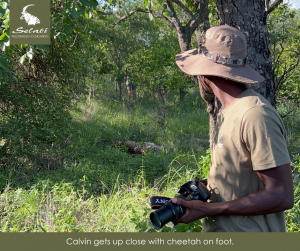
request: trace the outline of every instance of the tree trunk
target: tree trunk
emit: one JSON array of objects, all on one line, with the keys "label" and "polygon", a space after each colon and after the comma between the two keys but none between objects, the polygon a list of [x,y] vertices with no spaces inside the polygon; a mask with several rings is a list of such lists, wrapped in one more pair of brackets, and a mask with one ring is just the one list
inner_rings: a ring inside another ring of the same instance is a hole
[{"label": "tree trunk", "polygon": [[[200,94],[202,98],[206,103],[207,107],[207,111],[209,115],[210,137],[210,148],[213,141],[214,130],[216,121],[216,111],[218,111],[218,106],[216,109],[215,104],[215,95],[213,94],[209,94],[203,89],[201,84],[197,77],[195,75],[194,79],[196,83],[197,82],[199,86],[200,92]],[[195,33],[198,45],[205,42],[205,35],[206,31],[210,28],[209,15],[209,6],[208,8],[209,1],[204,0],[206,1],[195,1],[195,6],[196,10],[199,8],[204,8],[207,10],[203,12],[204,17],[203,18],[204,21],[198,27],[195,31]]]},{"label": "tree trunk", "polygon": [[[200,94],[202,98],[207,104],[207,111],[209,114],[210,122],[209,120],[210,130],[210,145],[213,141],[212,138],[214,134],[214,130],[216,119],[216,114],[218,109],[215,108],[215,95],[206,93],[202,87],[196,76],[192,77],[196,83],[198,83],[200,90]],[[195,33],[198,45],[205,42],[205,32],[210,28],[209,15],[209,10],[208,6],[209,2],[208,0],[195,0],[194,2],[196,11],[201,8],[207,10],[202,12],[204,16],[203,17],[203,22],[199,25],[195,31]],[[191,49],[191,38],[192,34],[187,34],[184,29],[177,31],[178,39],[181,51],[185,51]]]},{"label": "tree trunk", "polygon": [[[270,102],[272,106],[276,107],[275,98],[275,94],[274,73],[272,67],[271,57],[269,49],[269,36],[266,21],[265,4],[265,0],[216,0],[217,11],[219,18],[219,24],[222,25],[227,24],[238,29],[244,33],[247,39],[248,53],[248,58],[253,62],[249,65],[260,72],[260,74],[264,76],[266,80],[262,83],[258,85],[251,85],[252,88],[263,96]],[[216,116],[221,106],[220,102],[216,101],[214,95],[208,94],[204,91],[200,83],[199,84],[201,97],[203,98],[207,105],[207,112],[209,113],[210,133],[210,145],[212,142],[216,120]]]},{"label": "tree trunk", "polygon": [[122,85],[122,82],[120,81],[118,81],[119,89],[119,98],[120,102],[122,99],[122,87],[121,89]]},{"label": "tree trunk", "polygon": [[247,55],[251,62],[250,66],[259,72],[263,76],[265,77],[265,81],[258,85],[252,85],[251,87],[267,99],[272,106],[276,107],[275,94],[274,72],[272,68],[271,56],[269,48],[269,37],[266,19],[267,15],[265,11],[265,0],[216,0],[217,12],[218,12],[220,25],[227,24],[238,29],[244,33],[247,39],[248,50]]},{"label": "tree trunk", "polygon": [[91,102],[92,89],[92,86],[89,86],[89,90],[88,99],[89,106]]},{"label": "tree trunk", "polygon": [[210,27],[209,16],[209,10],[208,3],[209,5],[209,0],[206,0],[202,1],[195,1],[195,7],[197,11],[200,8],[205,9],[203,12],[203,23],[200,24],[195,31],[195,33],[198,45],[201,43],[204,43],[205,33]]},{"label": "tree trunk", "polygon": [[192,34],[188,34],[185,29],[181,29],[177,32],[178,40],[180,47],[181,51],[186,51],[191,49],[191,40]]},{"label": "tree trunk", "polygon": [[[202,14],[200,18],[204,21],[203,22],[199,24],[200,25],[196,28],[195,33],[198,45],[203,42],[204,42],[204,38],[206,30],[210,28],[209,15],[209,7],[208,9],[209,0],[194,0],[195,9],[195,13],[201,9]],[[184,26],[182,26],[182,27],[176,30],[178,38],[179,46],[180,44],[181,51],[184,51],[192,49],[191,42],[191,40],[193,33],[191,30]],[[199,17],[198,15],[197,20]]]}]

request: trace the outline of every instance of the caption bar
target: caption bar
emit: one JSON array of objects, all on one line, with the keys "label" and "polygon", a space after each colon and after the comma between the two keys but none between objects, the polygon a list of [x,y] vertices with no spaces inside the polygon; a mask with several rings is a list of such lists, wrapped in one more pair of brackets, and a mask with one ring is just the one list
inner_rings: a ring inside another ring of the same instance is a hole
[{"label": "caption bar", "polygon": [[234,245],[234,244],[231,238],[227,239],[221,239],[217,238],[213,239],[199,239],[197,238],[193,239],[189,238],[185,239],[177,239],[173,238],[165,240],[166,239],[156,238],[152,240],[138,239],[131,238],[126,240],[118,239],[107,239],[109,238],[101,239],[93,239],[95,240],[84,238],[85,239],[75,238],[77,239],[70,238],[66,238],[66,244],[70,246],[72,245],[77,246],[81,245],[84,246],[107,246],[111,245],[116,246],[134,246],[157,245],[166,245],[170,246],[175,245],[218,245],[218,246],[223,245]]}]

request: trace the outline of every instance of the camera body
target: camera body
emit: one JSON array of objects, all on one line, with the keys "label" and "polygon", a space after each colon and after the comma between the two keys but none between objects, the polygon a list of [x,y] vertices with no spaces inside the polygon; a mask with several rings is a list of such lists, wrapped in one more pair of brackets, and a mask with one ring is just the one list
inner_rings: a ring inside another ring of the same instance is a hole
[{"label": "camera body", "polygon": [[[185,207],[174,204],[170,199],[158,209],[150,214],[150,219],[154,227],[160,230],[163,226],[171,221],[175,221],[184,215],[186,211]],[[194,183],[193,181],[189,181],[183,184],[178,190],[179,195],[175,196],[176,197],[187,201],[198,200],[205,202],[209,199],[211,195],[205,186],[201,183],[196,176]]]}]

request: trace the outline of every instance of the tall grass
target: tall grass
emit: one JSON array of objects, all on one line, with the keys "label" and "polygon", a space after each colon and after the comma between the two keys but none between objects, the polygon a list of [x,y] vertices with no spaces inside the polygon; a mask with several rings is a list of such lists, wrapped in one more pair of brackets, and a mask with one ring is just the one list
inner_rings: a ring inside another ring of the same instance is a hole
[{"label": "tall grass", "polygon": [[[73,117],[72,132],[64,142],[51,152],[47,152],[48,160],[40,159],[35,163],[23,161],[22,165],[8,167],[0,173],[0,181],[0,231],[7,232],[86,232],[155,231],[149,221],[149,197],[153,195],[174,196],[177,192],[177,188],[186,181],[193,180],[195,176],[203,178],[207,175],[209,165],[208,138],[208,119],[205,107],[200,98],[197,90],[191,89],[183,102],[179,102],[177,98],[172,96],[168,97],[167,102],[158,102],[145,98],[132,102],[119,102],[108,100],[94,100],[88,104],[83,102],[78,105],[78,109],[73,111]],[[164,147],[164,151],[158,152],[149,151],[143,155],[127,153],[126,149],[114,147],[110,143],[116,140],[122,141],[129,140],[140,142],[151,142]],[[295,160],[293,164],[296,202],[295,208],[286,212],[287,231],[295,232],[299,231],[299,179],[298,164]],[[201,223],[197,221],[188,225],[181,224],[174,229],[169,224],[160,231],[201,231]]]},{"label": "tall grass", "polygon": [[[192,90],[187,96],[185,102],[180,103],[175,97],[170,97],[167,102],[158,103],[146,98],[132,102],[117,102],[109,100],[95,100],[90,103],[81,102],[73,112],[72,132],[63,144],[52,152],[48,152],[47,156],[58,161],[47,161],[25,164],[21,166],[13,166],[4,170],[1,176],[4,181],[0,198],[0,231],[13,231],[17,232],[28,231],[38,232],[91,231],[138,231],[136,219],[146,222],[149,196],[156,194],[174,196],[180,184],[195,175],[201,176],[203,172],[199,168],[201,154],[208,148],[208,140],[207,115],[197,92]],[[151,142],[164,147],[164,151],[158,152],[149,151],[143,155],[129,155],[125,149],[113,147],[110,143],[116,140],[123,141],[130,140],[140,142]],[[161,108],[164,112],[161,117]]]}]

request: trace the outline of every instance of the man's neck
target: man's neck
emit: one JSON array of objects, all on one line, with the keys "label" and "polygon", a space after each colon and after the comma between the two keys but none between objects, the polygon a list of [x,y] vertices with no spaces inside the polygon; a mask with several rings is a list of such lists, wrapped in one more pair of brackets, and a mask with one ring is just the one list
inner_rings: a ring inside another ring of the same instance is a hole
[{"label": "man's neck", "polygon": [[241,93],[247,89],[247,88],[232,81],[224,79],[219,78],[216,80],[212,82],[214,83],[210,85],[215,95],[220,101],[222,104],[223,109],[226,109]]}]

